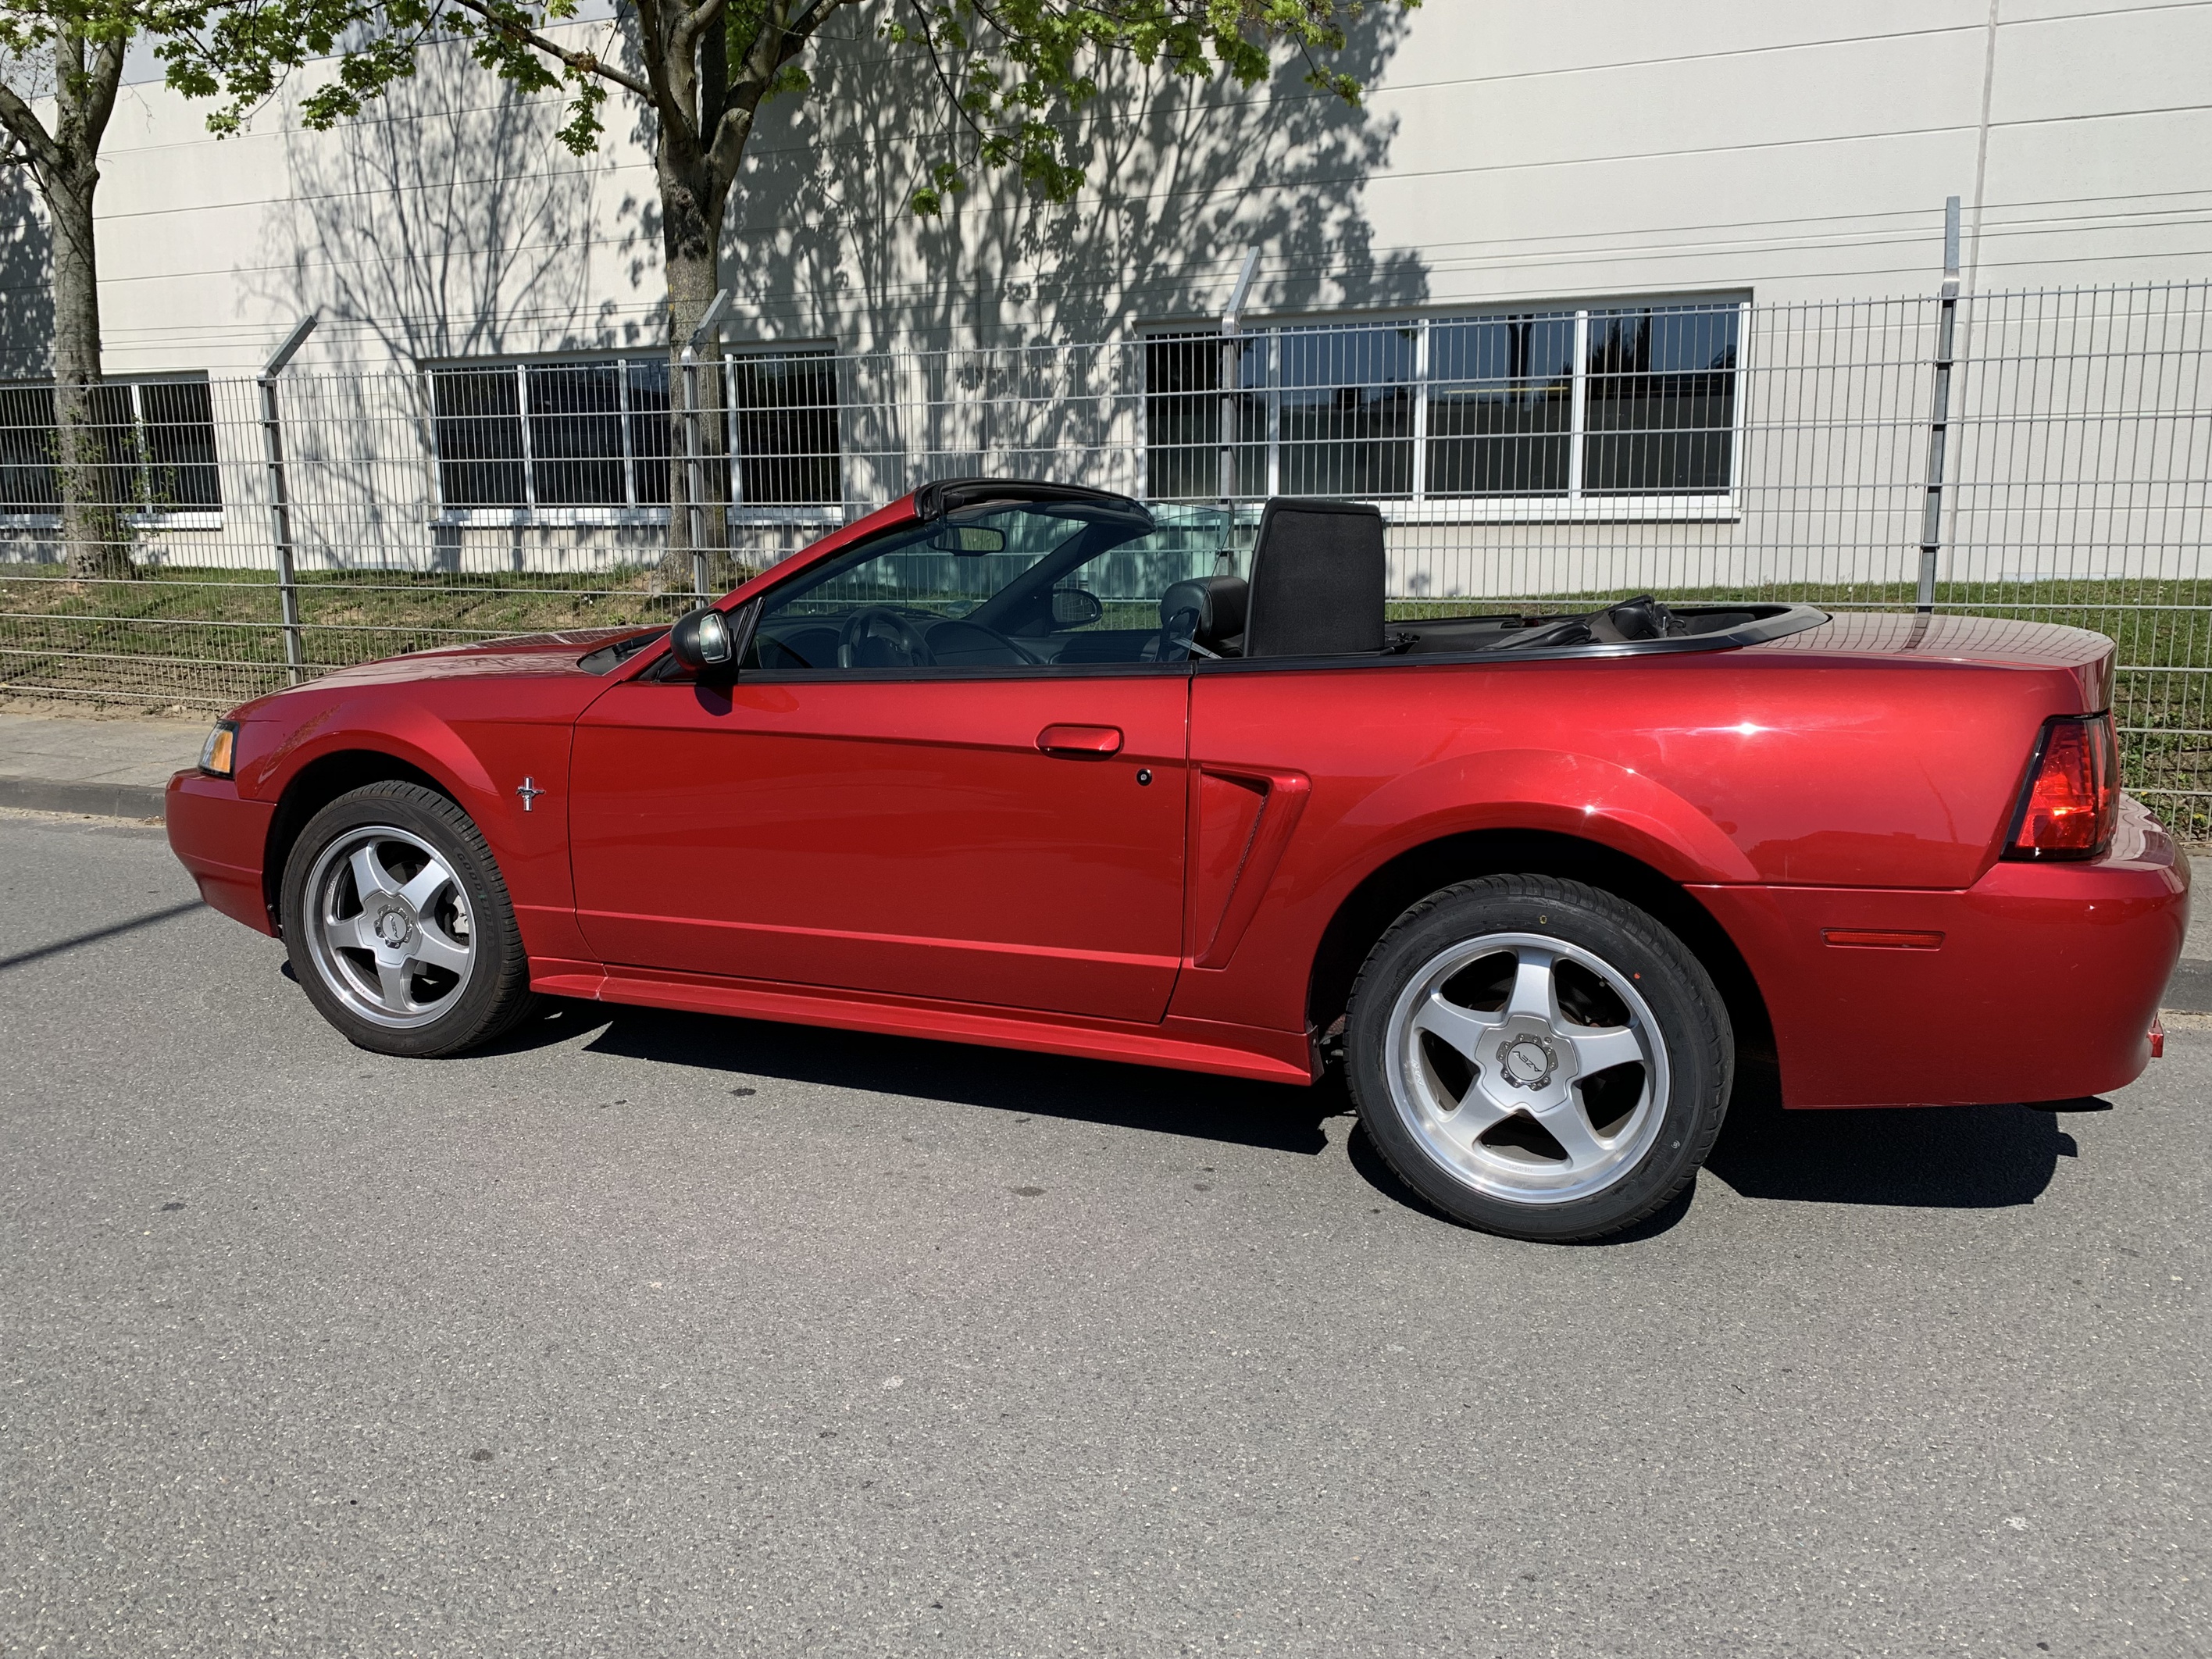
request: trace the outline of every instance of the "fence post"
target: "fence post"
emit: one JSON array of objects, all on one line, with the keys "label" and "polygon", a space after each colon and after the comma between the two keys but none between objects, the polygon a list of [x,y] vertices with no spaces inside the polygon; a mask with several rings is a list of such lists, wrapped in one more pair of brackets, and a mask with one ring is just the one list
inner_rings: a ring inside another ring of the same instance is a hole
[{"label": "fence post", "polygon": [[1239,485],[1237,456],[1237,391],[1242,313],[1256,272],[1261,251],[1255,247],[1248,250],[1228,303],[1220,318],[1219,487],[1224,509],[1224,553],[1227,550]]},{"label": "fence post", "polygon": [[314,328],[318,316],[312,312],[301,319],[267,362],[258,381],[261,394],[265,457],[270,479],[273,531],[277,558],[280,603],[289,680],[293,686],[301,683],[305,661],[277,387],[278,377]]},{"label": "fence post", "polygon": [[708,555],[704,544],[705,514],[702,495],[703,456],[699,417],[697,349],[713,334],[729,295],[726,288],[717,291],[681,352],[687,486],[687,511],[694,595],[703,599],[708,593]]},{"label": "fence post", "polygon": [[1933,611],[1940,545],[1956,309],[1960,290],[1960,197],[1948,197],[1945,213],[1945,274],[1941,291],[1927,475],[1916,610],[1923,615]]}]

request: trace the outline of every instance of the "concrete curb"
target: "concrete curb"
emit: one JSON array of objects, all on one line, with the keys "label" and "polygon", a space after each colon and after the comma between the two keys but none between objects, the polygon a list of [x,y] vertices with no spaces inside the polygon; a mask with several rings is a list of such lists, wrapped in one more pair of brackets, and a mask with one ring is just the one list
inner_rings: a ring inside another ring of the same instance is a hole
[{"label": "concrete curb", "polygon": [[17,778],[0,778],[0,807],[27,811],[99,816],[133,820],[160,819],[165,816],[165,789],[151,786],[54,781]]}]

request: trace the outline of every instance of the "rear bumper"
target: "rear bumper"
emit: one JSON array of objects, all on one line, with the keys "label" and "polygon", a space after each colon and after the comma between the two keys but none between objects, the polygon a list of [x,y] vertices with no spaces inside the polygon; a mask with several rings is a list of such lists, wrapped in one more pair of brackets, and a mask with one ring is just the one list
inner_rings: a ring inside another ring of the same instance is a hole
[{"label": "rear bumper", "polygon": [[195,879],[204,901],[213,908],[272,937],[278,930],[264,896],[263,862],[274,805],[241,798],[234,781],[210,777],[192,769],[173,775],[165,795],[165,821],[171,849]]},{"label": "rear bumper", "polygon": [[[1717,885],[1693,890],[1738,944],[1762,990],[1774,1027],[1785,1105],[1799,1108],[2028,1102],[2091,1096],[2131,1082],[2151,1058],[2150,1032],[2187,927],[2190,866],[2147,809],[2126,800],[2113,852],[2095,862],[2069,865],[2000,863],[1965,891]],[[1836,934],[1920,936],[1905,947],[1834,942]]]}]

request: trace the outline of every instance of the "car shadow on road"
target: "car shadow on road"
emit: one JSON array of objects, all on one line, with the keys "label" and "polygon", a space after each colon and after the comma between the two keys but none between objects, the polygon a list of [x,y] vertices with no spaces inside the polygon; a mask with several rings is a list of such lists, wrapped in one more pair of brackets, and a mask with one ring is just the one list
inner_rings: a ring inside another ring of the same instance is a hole
[{"label": "car shadow on road", "polygon": [[[1753,1061],[1741,1073],[1722,1132],[1698,1177],[1666,1206],[1638,1224],[1592,1243],[1598,1247],[1632,1244],[1669,1231],[1691,1211],[1698,1181],[1716,1178],[1743,1197],[1769,1200],[1979,1210],[2030,1204],[2048,1187],[2059,1158],[2078,1156],[2078,1143],[2060,1127],[2055,1110],[2109,1110],[2109,1102],[2085,1099],[2058,1109],[1998,1106],[1784,1111],[1771,1065]],[[1364,1128],[1355,1128],[1346,1146],[1351,1163],[1373,1188],[1400,1204],[1446,1219],[1397,1177]]]},{"label": "car shadow on road", "polygon": [[[522,1050],[592,1035],[586,1051],[720,1072],[735,1079],[765,1078],[932,1099],[1315,1156],[1327,1148],[1326,1121],[1353,1112],[1338,1067],[1310,1089],[977,1046],[649,1009],[563,1001],[511,1034],[495,1048]],[[1789,1201],[1953,1208],[1996,1208],[2032,1203],[2048,1186],[2059,1158],[2077,1156],[2077,1144],[2051,1110],[2016,1106],[1784,1111],[1770,1062],[1747,1063],[1705,1172],[1746,1198]],[[1437,1213],[1395,1176],[1364,1131],[1354,1125],[1346,1146],[1352,1165],[1380,1194],[1416,1211]],[[1694,1185],[1655,1215],[1602,1243],[1631,1243],[1669,1231],[1692,1207]],[[2085,1100],[2075,1109],[2100,1110],[2107,1103]]]},{"label": "car shadow on road", "polygon": [[[2051,1110],[2014,1105],[1789,1111],[1783,1109],[1771,1066],[1746,1066],[1720,1137],[1705,1170],[1746,1198],[1896,1206],[1991,1208],[2031,1204],[2048,1188],[2059,1158],[2078,1156],[2078,1145]],[[2097,1110],[2104,1103],[2082,1102],[2078,1109]]]},{"label": "car shadow on road", "polygon": [[1341,1086],[1309,1089],[955,1043],[653,1010],[568,1005],[574,1014],[509,1038],[520,1045],[571,1039],[599,1015],[606,1015],[604,1028],[585,1046],[589,1052],[720,1071],[735,1078],[763,1077],[937,1100],[1312,1155],[1326,1149],[1325,1120],[1346,1109]]}]

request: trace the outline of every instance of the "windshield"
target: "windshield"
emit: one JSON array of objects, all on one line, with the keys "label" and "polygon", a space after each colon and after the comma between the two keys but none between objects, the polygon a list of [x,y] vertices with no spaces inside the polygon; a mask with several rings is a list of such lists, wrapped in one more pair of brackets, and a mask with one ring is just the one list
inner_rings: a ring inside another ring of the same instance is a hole
[{"label": "windshield", "polygon": [[778,589],[765,604],[749,661],[770,671],[825,672],[841,669],[1043,665],[1162,661],[1160,601],[1175,583],[1231,568],[1219,510],[1188,507],[1148,510],[1130,501],[986,501],[878,538]]}]

